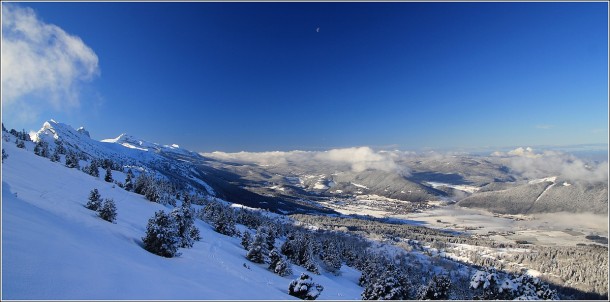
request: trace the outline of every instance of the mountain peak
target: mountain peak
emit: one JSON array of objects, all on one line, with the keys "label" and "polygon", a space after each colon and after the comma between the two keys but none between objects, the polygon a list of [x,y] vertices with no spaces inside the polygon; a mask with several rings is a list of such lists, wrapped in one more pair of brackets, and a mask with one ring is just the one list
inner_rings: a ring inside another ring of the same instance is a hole
[{"label": "mountain peak", "polygon": [[122,133],[117,137],[113,139],[106,139],[102,140],[102,142],[119,144],[129,148],[142,150],[147,151],[150,149],[157,149],[159,148],[158,144],[145,141],[137,138],[131,135],[126,133]]},{"label": "mountain peak", "polygon": [[79,127],[76,131],[90,138],[90,133],[86,130],[85,129],[85,128],[81,126],[82,127]]},{"label": "mountain peak", "polygon": [[82,127],[75,129],[70,125],[58,122],[53,119],[44,122],[40,130],[36,134],[36,140],[42,139],[49,140],[65,139],[71,137],[85,136],[90,139],[90,133]]}]

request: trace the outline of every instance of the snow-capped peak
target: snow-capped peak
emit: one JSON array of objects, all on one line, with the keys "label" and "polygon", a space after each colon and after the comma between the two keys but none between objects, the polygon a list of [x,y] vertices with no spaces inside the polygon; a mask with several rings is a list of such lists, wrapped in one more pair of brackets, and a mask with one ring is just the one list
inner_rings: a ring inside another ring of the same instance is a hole
[{"label": "snow-capped peak", "polygon": [[34,135],[37,142],[39,139],[48,140],[56,140],[58,139],[69,140],[72,138],[77,138],[80,136],[85,136],[88,138],[90,138],[89,132],[84,129],[84,127],[81,127],[76,130],[71,126],[63,123],[60,123],[52,119],[51,120],[44,122],[42,128]]},{"label": "snow-capped peak", "polygon": [[126,133],[123,133],[117,137],[113,139],[105,139],[100,142],[112,143],[116,143],[129,148],[142,150],[147,151],[150,149],[157,149],[159,148],[158,144],[145,141],[137,138],[133,136]]}]

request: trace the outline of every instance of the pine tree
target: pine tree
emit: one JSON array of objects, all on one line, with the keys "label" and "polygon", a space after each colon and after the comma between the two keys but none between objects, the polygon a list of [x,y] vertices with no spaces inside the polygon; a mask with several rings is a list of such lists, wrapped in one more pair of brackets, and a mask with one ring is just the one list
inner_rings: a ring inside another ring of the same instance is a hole
[{"label": "pine tree", "polygon": [[246,229],[242,237],[241,244],[244,248],[244,249],[249,250],[250,245],[252,240],[252,238],[250,234]]},{"label": "pine tree", "polygon": [[281,276],[287,276],[292,274],[292,271],[289,265],[281,254],[275,249],[273,249],[269,254],[270,263],[268,267],[269,269],[270,270],[277,274]]},{"label": "pine tree", "polygon": [[98,209],[99,216],[103,219],[112,223],[114,223],[116,219],[117,211],[116,206],[113,199],[105,199],[104,203],[102,204],[101,208]]},{"label": "pine tree", "polygon": [[272,251],[274,248],[276,237],[276,233],[272,226],[273,225],[266,225],[263,231],[266,236],[265,241],[267,250]]},{"label": "pine tree", "polygon": [[88,167],[85,172],[90,175],[95,177],[99,177],[99,169],[97,164],[95,160],[92,160],[91,164]]},{"label": "pine tree", "polygon": [[274,271],[275,267],[279,262],[281,260],[281,256],[276,249],[272,249],[274,250],[271,250],[268,257],[269,257],[270,261],[268,268],[273,271]]},{"label": "pine tree", "polygon": [[59,154],[66,154],[66,150],[64,146],[63,145],[62,141],[58,140],[55,141],[56,145],[55,151]]},{"label": "pine tree", "polygon": [[79,168],[79,161],[75,153],[73,152],[69,152],[66,154],[65,165],[66,167],[71,168]]},{"label": "pine tree", "polygon": [[47,142],[43,142],[42,145],[42,147],[41,156],[44,157],[48,158],[50,155],[49,146]]},{"label": "pine tree", "polygon": [[342,265],[342,261],[341,260],[339,251],[336,244],[333,240],[328,240],[328,239],[323,242],[322,253],[320,254],[320,258],[325,269],[329,272],[336,274],[340,269]]},{"label": "pine tree", "polygon": [[55,149],[50,158],[51,161],[54,162],[59,162],[60,160],[60,155],[57,151],[57,149]]},{"label": "pine tree", "polygon": [[507,286],[506,281],[503,287],[503,280],[498,273],[493,267],[487,267],[483,270],[479,270],[472,276],[470,284],[470,289],[474,290],[476,294],[474,295],[473,299],[478,300],[510,300],[511,296],[510,292],[503,289]]},{"label": "pine tree", "polygon": [[101,195],[100,195],[98,190],[97,189],[93,189],[90,193],[89,195],[89,199],[85,207],[91,210],[96,211],[101,208]]},{"label": "pine tree", "polygon": [[265,243],[266,235],[263,230],[259,228],[250,247],[246,256],[250,261],[257,263],[264,263],[265,259],[264,255],[268,253]]},{"label": "pine tree", "polygon": [[42,141],[38,141],[35,145],[33,150],[35,155],[41,156],[42,149],[41,142]]},{"label": "pine tree", "polygon": [[194,222],[194,218],[193,211],[189,203],[183,203],[180,207],[174,208],[171,213],[172,218],[176,221],[177,226],[178,230],[178,237],[180,238],[179,247],[185,248],[189,248],[193,246],[194,242],[200,240],[199,230],[195,227]]},{"label": "pine tree", "polygon": [[289,264],[284,257],[281,257],[279,262],[276,265],[274,269],[274,272],[279,275],[283,277],[287,276],[292,275],[293,272]]},{"label": "pine tree", "polygon": [[45,142],[41,140],[37,141],[34,148],[34,153],[39,156],[44,157],[49,157],[49,153],[48,144]]},{"label": "pine tree", "polygon": [[510,284],[514,284],[516,286],[511,286],[508,288],[512,289],[512,294],[511,298],[515,300],[558,300],[558,296],[556,291],[549,288],[548,284],[544,283],[538,278],[533,277],[527,274],[522,274],[511,280]]},{"label": "pine tree", "polygon": [[107,167],[106,169],[106,173],[104,179],[107,182],[113,182],[112,173],[110,167]]},{"label": "pine tree", "polygon": [[314,273],[318,275],[320,274],[320,270],[314,254],[314,245],[313,240],[306,239],[304,247],[302,251],[302,254],[299,259],[302,266],[308,271]]},{"label": "pine tree", "polygon": [[397,269],[394,264],[390,263],[377,279],[375,279],[368,283],[361,295],[362,300],[408,300],[408,284],[399,278]]},{"label": "pine tree", "polygon": [[133,178],[133,173],[131,169],[129,169],[127,173],[125,182],[124,189],[128,191],[132,191],[133,189],[133,182],[132,184]]},{"label": "pine tree", "polygon": [[4,160],[8,158],[8,155],[2,147],[2,162],[3,164]]},{"label": "pine tree", "polygon": [[304,300],[314,300],[320,295],[324,288],[321,285],[314,283],[310,276],[304,273],[302,273],[299,278],[292,281],[289,285],[289,294]]},{"label": "pine tree", "polygon": [[24,149],[25,148],[25,144],[24,141],[17,139],[16,138],[15,144],[16,142],[16,147]]},{"label": "pine tree", "polygon": [[145,237],[142,238],[144,244],[144,248],[150,252],[165,257],[170,258],[179,255],[178,250],[181,241],[178,232],[178,225],[172,217],[161,210],[155,213],[155,216],[149,219]]},{"label": "pine tree", "polygon": [[231,208],[227,207],[221,207],[221,210],[213,222],[214,227],[217,232],[225,235],[232,236],[236,233],[235,220]]},{"label": "pine tree", "polygon": [[451,280],[448,276],[442,275],[434,275],[429,282],[425,285],[421,286],[417,294],[417,300],[448,300],[449,291],[451,284]]}]

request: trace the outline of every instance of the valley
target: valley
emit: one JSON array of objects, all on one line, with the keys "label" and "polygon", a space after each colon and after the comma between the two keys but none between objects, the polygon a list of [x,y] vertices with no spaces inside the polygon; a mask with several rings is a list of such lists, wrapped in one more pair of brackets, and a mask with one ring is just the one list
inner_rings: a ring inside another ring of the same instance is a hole
[{"label": "valley", "polygon": [[[27,251],[26,246],[33,245],[51,249],[60,259],[65,252],[88,270],[92,268],[62,245],[53,244],[36,233],[48,234],[39,227],[51,226],[72,245],[104,250],[123,263],[138,255],[132,248],[139,245],[146,215],[157,209],[175,209],[183,198],[192,199],[193,209],[199,215],[196,226],[205,233],[203,242],[177,258],[215,271],[219,279],[231,280],[241,273],[237,263],[250,270],[235,242],[238,232],[224,230],[209,213],[229,211],[241,233],[254,231],[243,211],[263,211],[280,230],[279,243],[291,241],[289,229],[337,236],[348,243],[357,238],[362,241],[343,253],[360,249],[365,258],[346,258],[339,278],[330,270],[317,279],[331,285],[319,299],[357,299],[363,283],[354,279],[365,276],[369,259],[402,259],[403,269],[425,279],[446,272],[455,285],[450,294],[453,298],[470,299],[473,295],[466,285],[476,270],[498,269],[508,276],[526,274],[548,282],[562,298],[603,299],[607,296],[608,235],[607,182],[587,180],[598,175],[606,162],[584,162],[564,154],[553,155],[566,160],[565,165],[582,164],[586,173],[577,177],[564,174],[565,167],[555,170],[521,171],[510,162],[516,158],[492,156],[419,154],[396,151],[377,151],[364,147],[315,152],[226,153],[198,154],[173,145],[158,145],[127,135],[100,141],[91,139],[88,132],[51,120],[28,142],[26,133],[3,131],[3,148],[8,150],[8,168],[3,164],[3,208],[9,223],[3,247],[12,262],[4,273],[16,278],[2,285],[13,293],[10,297],[109,298],[102,292],[88,296],[83,292],[63,293],[52,288],[45,273],[34,279],[31,260],[37,253]],[[101,185],[104,195],[114,196],[121,212],[118,233],[102,228],[80,209],[79,201],[91,187]],[[284,290],[274,284],[283,280],[275,276],[262,285],[255,279],[266,278],[264,269],[250,278],[240,277],[242,285],[251,289],[243,296],[226,296],[203,285],[197,287],[211,297],[222,298],[268,297],[286,298]],[[92,235],[119,237],[119,250],[79,242]],[[174,282],[199,274],[184,268],[167,268],[157,272],[175,276]],[[35,282],[44,287],[38,296],[30,296],[18,286],[18,282]],[[39,226],[22,231],[15,227],[29,220],[41,222]],[[41,270],[55,270],[58,264],[73,266],[62,260],[45,264]],[[417,297],[418,281],[410,280],[409,298]],[[308,264],[293,262],[292,267],[298,271],[309,271]],[[168,293],[167,297],[196,297],[195,293],[187,290],[183,295]],[[128,173],[135,181],[133,192],[126,191]],[[133,289],[128,298],[152,297]],[[198,257],[208,257],[214,266],[199,263]],[[101,180],[104,172],[114,176],[110,183]],[[148,267],[152,260],[137,261],[137,266]],[[96,177],[91,170],[94,165],[103,166]],[[78,225],[84,225],[86,232],[73,232]],[[24,274],[18,272],[23,265],[31,267]],[[60,282],[73,282],[72,277],[66,275]],[[317,263],[326,269],[321,253]],[[227,238],[220,237],[213,231],[226,232]],[[582,261],[576,263],[571,260],[575,255]],[[69,163],[76,157],[75,169]],[[86,282],[81,285],[86,288],[94,285]],[[154,297],[164,297],[164,293],[157,292]],[[107,271],[95,278],[106,278]]]}]

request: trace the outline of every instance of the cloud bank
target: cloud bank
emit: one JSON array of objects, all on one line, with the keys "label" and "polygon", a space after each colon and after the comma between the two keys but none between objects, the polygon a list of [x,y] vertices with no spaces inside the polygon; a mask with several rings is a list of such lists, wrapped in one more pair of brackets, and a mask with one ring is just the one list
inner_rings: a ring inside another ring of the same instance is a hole
[{"label": "cloud bank", "polygon": [[505,158],[509,167],[523,176],[529,178],[539,178],[551,176],[559,176],[570,180],[587,182],[591,183],[598,182],[608,182],[608,162],[606,161],[600,163],[588,162],[582,160],[570,154],[556,151],[545,151],[538,153],[531,148],[519,148],[506,152],[493,152],[492,156]]},{"label": "cloud bank", "polygon": [[366,170],[380,170],[390,172],[395,172],[405,176],[408,175],[408,169],[396,163],[397,155],[391,152],[375,151],[369,147],[353,147],[351,148],[334,149],[326,151],[298,151],[282,152],[278,151],[274,152],[249,152],[227,153],[223,152],[201,153],[205,156],[227,161],[231,161],[243,163],[254,163],[259,165],[294,164],[300,164],[313,161],[325,163],[331,165],[347,165],[355,172],[362,172]]},{"label": "cloud bank", "polygon": [[[83,81],[89,81],[99,74],[98,57],[79,37],[69,34],[56,25],[48,24],[39,19],[32,9],[9,4],[2,4],[2,69],[2,101],[3,109],[9,111],[11,115],[23,119],[36,117],[31,115],[33,111],[41,110],[40,106],[46,106],[57,111],[76,107],[80,105],[78,96],[79,86]],[[35,95],[42,100],[35,104],[24,96]]]}]

